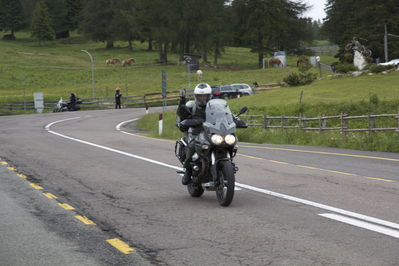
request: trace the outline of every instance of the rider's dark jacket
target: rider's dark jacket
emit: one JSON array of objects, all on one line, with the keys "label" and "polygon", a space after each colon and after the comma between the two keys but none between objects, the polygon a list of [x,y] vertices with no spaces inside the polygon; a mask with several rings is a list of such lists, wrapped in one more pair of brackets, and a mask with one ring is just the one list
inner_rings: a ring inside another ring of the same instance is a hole
[{"label": "rider's dark jacket", "polygon": [[206,106],[201,106],[195,101],[190,101],[185,104],[185,100],[181,100],[178,107],[177,112],[178,120],[177,125],[182,132],[188,131],[189,127],[193,128],[192,134],[196,135],[200,133],[203,129],[202,124],[205,120],[206,115],[205,112]]}]

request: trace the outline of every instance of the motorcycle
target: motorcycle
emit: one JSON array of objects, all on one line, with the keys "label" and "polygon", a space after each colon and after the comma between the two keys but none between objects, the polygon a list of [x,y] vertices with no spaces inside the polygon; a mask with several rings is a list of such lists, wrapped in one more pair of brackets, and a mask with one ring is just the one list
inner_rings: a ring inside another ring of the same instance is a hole
[{"label": "motorcycle", "polygon": [[80,108],[79,104],[82,104],[82,99],[81,101],[78,97],[74,105],[69,101],[65,101],[61,98],[60,98],[53,110],[53,112],[59,112],[72,111],[76,111],[80,110]]},{"label": "motorcycle", "polygon": [[[238,169],[233,160],[237,152],[237,138],[235,132],[237,128],[247,128],[246,123],[237,117],[247,111],[247,107],[243,107],[237,115],[232,114],[226,101],[222,99],[212,99],[207,103],[206,112],[206,119],[203,125],[203,130],[195,139],[195,152],[192,157],[191,164],[192,174],[191,181],[187,186],[189,194],[193,197],[200,197],[205,191],[215,191],[218,201],[221,206],[229,206],[232,201],[234,196],[235,180],[235,175]],[[175,148],[175,153],[181,164],[185,161],[187,145],[193,139],[189,128],[189,134],[176,141]],[[179,174],[184,174],[184,171],[178,171]]]}]

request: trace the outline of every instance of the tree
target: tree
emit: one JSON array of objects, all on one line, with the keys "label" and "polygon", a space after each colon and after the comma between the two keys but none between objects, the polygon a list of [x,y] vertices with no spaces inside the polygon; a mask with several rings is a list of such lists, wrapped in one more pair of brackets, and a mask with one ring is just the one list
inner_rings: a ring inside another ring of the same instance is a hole
[{"label": "tree", "polygon": [[114,19],[116,35],[120,40],[128,41],[128,49],[130,53],[133,50],[132,43],[134,39],[139,39],[138,13],[138,5],[137,0],[120,0],[115,3],[115,15]]},{"label": "tree", "polygon": [[115,36],[116,29],[114,21],[115,15],[115,10],[113,4],[113,0],[87,0],[84,6],[82,11],[83,17],[81,27],[84,33],[89,36],[92,40],[97,41],[106,41],[106,49],[113,48]]},{"label": "tree", "polygon": [[[328,0],[326,10],[327,16],[322,27],[322,31],[332,42],[336,43],[340,46],[340,50],[336,57],[339,57],[342,61],[345,57],[345,45],[351,41],[353,37],[368,39],[366,43],[363,39],[362,43],[372,50],[374,58],[384,58],[384,25],[386,24],[388,28],[388,32],[399,35],[399,5],[398,0]],[[389,43],[388,51],[392,51],[391,56],[395,57],[399,57],[399,41],[393,39]]]},{"label": "tree", "polygon": [[308,39],[309,35],[306,31],[306,19],[301,19],[300,16],[307,8],[305,4],[287,0],[234,0],[232,4],[236,14],[236,27],[235,38],[241,44],[245,44],[252,47],[252,51],[258,53],[258,67],[262,69],[264,54],[277,50],[289,49],[293,49],[299,46],[300,40]]},{"label": "tree", "polygon": [[20,0],[0,0],[0,7],[1,5],[0,14],[0,28],[3,30],[10,30],[11,32],[12,38],[15,39],[15,37],[14,33],[18,30],[23,26],[23,9]]},{"label": "tree", "polygon": [[82,14],[81,14],[83,6],[83,0],[66,0],[67,14],[67,22],[68,28],[69,30],[73,30],[77,29],[82,18]]},{"label": "tree", "polygon": [[54,40],[55,34],[54,30],[52,26],[51,18],[46,5],[44,1],[39,1],[41,2],[37,3],[34,11],[31,27],[31,33],[32,37],[36,37],[38,40],[40,45],[42,41],[50,40]]}]

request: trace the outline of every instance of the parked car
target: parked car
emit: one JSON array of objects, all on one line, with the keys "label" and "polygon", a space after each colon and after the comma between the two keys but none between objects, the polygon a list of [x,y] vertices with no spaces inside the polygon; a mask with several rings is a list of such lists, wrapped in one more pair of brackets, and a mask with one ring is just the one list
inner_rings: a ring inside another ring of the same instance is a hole
[{"label": "parked car", "polygon": [[226,99],[233,98],[237,98],[238,94],[239,96],[240,94],[238,91],[238,89],[231,87],[233,86],[227,85],[223,85],[219,86],[212,86],[212,94],[213,98],[219,98]]},{"label": "parked car", "polygon": [[241,97],[242,96],[248,96],[253,94],[252,88],[247,84],[232,84],[231,86],[236,89],[237,89]]},{"label": "parked car", "polygon": [[399,65],[399,59],[395,59],[391,60],[387,62],[383,63],[379,63],[378,65],[389,66],[387,65],[392,65],[396,66]]}]

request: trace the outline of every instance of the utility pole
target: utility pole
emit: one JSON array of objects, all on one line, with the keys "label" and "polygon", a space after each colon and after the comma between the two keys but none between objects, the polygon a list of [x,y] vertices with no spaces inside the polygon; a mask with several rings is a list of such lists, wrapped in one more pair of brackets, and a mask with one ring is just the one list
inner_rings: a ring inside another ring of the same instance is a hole
[{"label": "utility pole", "polygon": [[385,23],[384,28],[385,28],[384,41],[384,50],[385,58],[385,62],[388,62],[388,45],[387,34],[388,36],[387,30],[387,26]]},{"label": "utility pole", "polygon": [[388,33],[387,29],[387,25],[385,24],[384,28],[385,26],[384,42],[384,48],[385,58],[385,62],[388,62],[388,36],[395,37],[399,37],[399,35],[392,34]]}]

